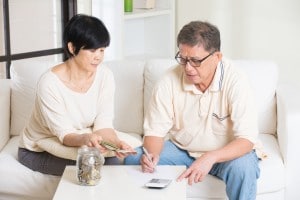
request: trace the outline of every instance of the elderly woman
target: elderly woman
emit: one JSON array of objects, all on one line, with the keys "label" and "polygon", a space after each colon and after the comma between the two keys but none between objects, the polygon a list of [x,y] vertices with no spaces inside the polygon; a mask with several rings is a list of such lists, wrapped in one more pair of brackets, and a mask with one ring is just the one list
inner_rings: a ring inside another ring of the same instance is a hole
[{"label": "elderly woman", "polygon": [[[18,154],[19,160],[22,164],[33,170],[47,174],[58,175],[62,175],[66,165],[75,165],[76,161],[71,159],[63,158],[48,152],[39,145],[39,141],[48,138],[56,138],[58,143],[67,147],[79,147],[85,145],[98,148],[103,154],[108,150],[99,144],[104,140],[114,144],[120,149],[133,150],[129,145],[119,139],[114,131],[112,123],[113,119],[114,92],[115,88],[113,74],[108,68],[101,64],[103,60],[105,49],[109,46],[110,40],[109,32],[103,23],[98,19],[94,17],[85,15],[76,15],[70,20],[65,28],[63,36],[65,50],[69,58],[65,62],[53,67],[43,74],[38,82],[35,103],[31,117],[23,131],[21,137]],[[119,159],[128,155],[128,153],[116,153],[116,156],[106,158],[105,164],[119,164]]]}]

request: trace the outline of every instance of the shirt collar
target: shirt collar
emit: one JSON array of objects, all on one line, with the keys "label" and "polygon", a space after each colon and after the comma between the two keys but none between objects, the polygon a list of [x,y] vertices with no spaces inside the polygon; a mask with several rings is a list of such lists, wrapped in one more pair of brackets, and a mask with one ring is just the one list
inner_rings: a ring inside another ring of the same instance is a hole
[{"label": "shirt collar", "polygon": [[213,92],[217,92],[221,90],[224,76],[224,68],[223,61],[220,61],[218,64],[213,80],[210,87],[209,86],[209,90]]},{"label": "shirt collar", "polygon": [[[217,66],[215,74],[213,80],[211,84],[208,88],[209,91],[213,92],[217,92],[221,90],[224,76],[224,66],[222,61],[220,61]],[[182,74],[183,78],[182,80],[183,88],[185,91],[190,91],[194,93],[195,94],[204,94],[199,90],[198,90],[194,84],[190,84],[186,78],[185,73],[184,75],[184,70],[182,70]]]}]

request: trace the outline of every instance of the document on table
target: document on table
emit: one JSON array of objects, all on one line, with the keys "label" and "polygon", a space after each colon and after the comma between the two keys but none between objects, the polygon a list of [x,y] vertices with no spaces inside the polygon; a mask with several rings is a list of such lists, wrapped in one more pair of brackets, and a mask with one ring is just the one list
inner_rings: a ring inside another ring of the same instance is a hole
[{"label": "document on table", "polygon": [[176,181],[176,180],[179,176],[184,170],[186,168],[182,167],[182,170],[172,170],[171,171],[170,166],[164,165],[159,165],[161,166],[156,166],[156,168],[155,172],[151,173],[143,173],[140,166],[126,169],[129,176],[134,182],[140,186],[144,186],[146,182],[147,182],[153,178],[166,179],[171,179],[172,181]]}]

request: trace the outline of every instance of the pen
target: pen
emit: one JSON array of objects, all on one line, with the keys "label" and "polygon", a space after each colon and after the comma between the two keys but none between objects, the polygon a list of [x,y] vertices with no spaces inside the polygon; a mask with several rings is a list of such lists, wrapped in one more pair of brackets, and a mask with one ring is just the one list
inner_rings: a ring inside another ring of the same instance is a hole
[{"label": "pen", "polygon": [[142,147],[145,154],[147,158],[152,164],[154,167],[154,164],[151,158],[150,157],[148,152],[146,148],[144,147]]}]

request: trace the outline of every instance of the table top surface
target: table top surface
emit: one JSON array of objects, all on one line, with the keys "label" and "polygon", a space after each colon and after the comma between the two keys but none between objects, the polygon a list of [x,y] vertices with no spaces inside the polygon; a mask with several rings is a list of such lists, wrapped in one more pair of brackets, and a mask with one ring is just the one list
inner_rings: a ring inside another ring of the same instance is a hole
[{"label": "table top surface", "polygon": [[[101,170],[101,179],[98,185],[92,186],[84,186],[79,184],[76,175],[76,166],[67,166],[61,179],[55,194],[53,200],[61,200],[70,199],[75,200],[80,199],[93,200],[99,199],[118,200],[122,199],[139,200],[186,200],[186,180],[177,183],[176,178],[185,170],[185,166],[157,166],[155,173],[143,173],[140,166],[118,165],[110,166],[103,166]],[[143,185],[152,178],[163,178],[172,179],[171,183],[168,187],[161,189],[149,189]]]}]

